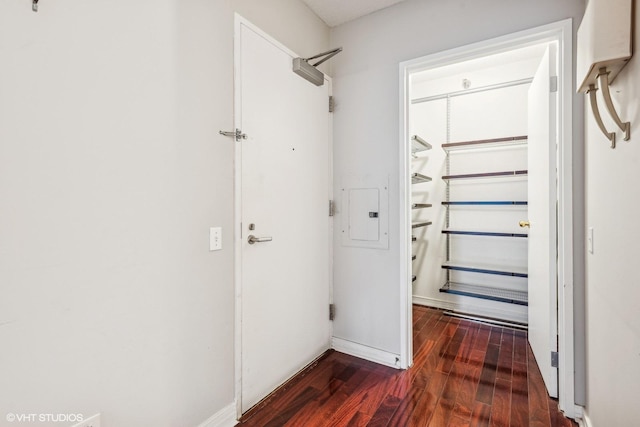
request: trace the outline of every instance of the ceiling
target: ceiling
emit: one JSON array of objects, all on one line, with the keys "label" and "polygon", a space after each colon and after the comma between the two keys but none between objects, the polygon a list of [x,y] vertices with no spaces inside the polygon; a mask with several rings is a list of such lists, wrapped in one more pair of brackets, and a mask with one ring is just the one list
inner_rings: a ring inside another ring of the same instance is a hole
[{"label": "ceiling", "polygon": [[353,20],[400,2],[405,0],[303,0],[325,23],[331,27]]}]

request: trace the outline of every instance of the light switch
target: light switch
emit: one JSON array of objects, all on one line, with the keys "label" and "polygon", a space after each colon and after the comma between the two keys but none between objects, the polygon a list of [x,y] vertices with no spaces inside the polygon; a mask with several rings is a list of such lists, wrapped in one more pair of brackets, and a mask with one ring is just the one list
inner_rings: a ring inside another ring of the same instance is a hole
[{"label": "light switch", "polygon": [[223,249],[222,248],[222,232],[221,227],[211,227],[210,230],[210,251],[214,251]]},{"label": "light switch", "polygon": [[593,227],[589,227],[588,229],[587,240],[587,244],[589,253],[593,254],[594,252],[594,235],[593,231],[594,231]]}]

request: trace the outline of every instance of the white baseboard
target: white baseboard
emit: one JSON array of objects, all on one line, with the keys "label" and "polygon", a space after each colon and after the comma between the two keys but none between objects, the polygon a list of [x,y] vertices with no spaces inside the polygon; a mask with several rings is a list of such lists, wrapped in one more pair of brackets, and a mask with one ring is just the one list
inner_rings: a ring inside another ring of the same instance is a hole
[{"label": "white baseboard", "polygon": [[582,418],[579,418],[577,421],[580,427],[593,427],[593,424],[592,424],[588,415],[585,410],[584,412],[583,410]]},{"label": "white baseboard", "polygon": [[237,424],[236,411],[236,406],[235,401],[219,411],[208,419],[199,425],[198,427],[232,427]]},{"label": "white baseboard", "polygon": [[333,336],[331,345],[334,350],[377,363],[399,369],[400,365],[400,357],[399,355],[371,347],[339,338]]},{"label": "white baseboard", "polygon": [[528,321],[526,312],[521,312],[506,310],[502,310],[498,308],[480,307],[476,306],[472,307],[468,305],[463,306],[455,302],[448,301],[427,297],[417,296],[413,296],[412,300],[414,304],[438,308],[445,310],[457,311],[461,313],[496,318],[526,324]]},{"label": "white baseboard", "polygon": [[414,304],[431,307],[437,308],[445,310],[453,310],[456,308],[456,304],[451,302],[432,298],[413,295],[412,299]]}]

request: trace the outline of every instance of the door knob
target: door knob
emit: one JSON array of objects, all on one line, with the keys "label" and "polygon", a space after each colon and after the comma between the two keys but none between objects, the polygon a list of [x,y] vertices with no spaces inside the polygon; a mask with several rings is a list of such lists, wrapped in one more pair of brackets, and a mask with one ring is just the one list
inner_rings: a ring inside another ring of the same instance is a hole
[{"label": "door knob", "polygon": [[253,235],[249,235],[248,238],[248,243],[253,245],[253,244],[257,243],[266,242],[272,241],[272,237],[257,237]]},{"label": "door knob", "polygon": [[528,221],[521,220],[523,221],[519,221],[519,226],[523,228],[529,228],[530,226],[530,222]]}]

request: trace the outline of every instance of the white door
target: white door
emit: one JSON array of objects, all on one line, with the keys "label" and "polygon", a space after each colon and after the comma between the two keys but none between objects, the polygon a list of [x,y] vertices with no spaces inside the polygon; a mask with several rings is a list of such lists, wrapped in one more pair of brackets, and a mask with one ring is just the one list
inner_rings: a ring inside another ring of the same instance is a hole
[{"label": "white door", "polygon": [[[237,26],[236,99],[237,125],[248,137],[238,143],[241,151],[240,173],[241,211],[240,255],[241,333],[241,410],[245,412],[330,347],[329,303],[330,299],[330,221],[328,210],[331,189],[330,180],[330,122],[328,108],[330,81],[318,88],[292,72],[293,53],[242,19]],[[249,243],[250,235],[268,241]]]},{"label": "white door", "polygon": [[528,258],[528,307],[529,341],[549,394],[552,398],[558,396],[557,368],[551,366],[551,353],[557,351],[557,274],[556,203],[557,197],[556,186],[556,114],[557,92],[552,83],[552,76],[556,76],[554,45],[550,45],[539,66],[529,90],[528,121],[528,197],[529,243]]}]

